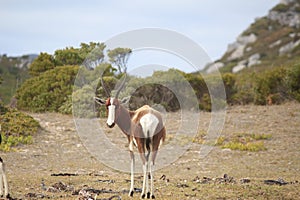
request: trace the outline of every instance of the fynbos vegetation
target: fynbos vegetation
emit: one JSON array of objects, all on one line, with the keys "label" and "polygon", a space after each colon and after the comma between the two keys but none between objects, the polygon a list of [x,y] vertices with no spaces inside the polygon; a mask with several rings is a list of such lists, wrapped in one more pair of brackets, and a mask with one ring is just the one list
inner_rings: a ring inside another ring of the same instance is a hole
[{"label": "fynbos vegetation", "polygon": [[2,139],[2,142],[0,146],[0,150],[4,151],[8,151],[13,147],[15,147],[21,144],[29,144],[33,142],[33,138],[32,136],[36,134],[38,131],[39,127],[39,123],[31,117],[25,114],[14,109],[11,109],[4,106],[2,102],[0,102],[0,131]]}]

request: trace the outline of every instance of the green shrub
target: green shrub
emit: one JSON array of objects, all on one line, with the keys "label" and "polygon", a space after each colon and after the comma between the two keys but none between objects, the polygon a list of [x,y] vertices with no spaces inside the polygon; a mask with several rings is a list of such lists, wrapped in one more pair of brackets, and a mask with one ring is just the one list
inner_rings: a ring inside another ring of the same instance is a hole
[{"label": "green shrub", "polygon": [[19,108],[36,112],[53,111],[59,111],[59,109],[63,104],[68,96],[72,94],[73,84],[78,70],[78,66],[65,66],[61,67],[57,67],[51,70],[46,71],[40,75],[27,80],[25,82],[17,91],[18,107]]},{"label": "green shrub", "polygon": [[88,118],[95,117],[94,107],[95,107],[94,97],[95,92],[93,88],[91,86],[87,85],[85,86],[83,86],[83,88],[75,90],[73,93],[72,97],[74,109],[74,115],[77,117]]},{"label": "green shrub", "polygon": [[64,114],[68,114],[66,115],[72,114],[73,103],[72,102],[72,96],[70,95],[66,97],[63,104],[58,108],[58,112]]},{"label": "green shrub", "polygon": [[3,102],[0,100],[0,115],[1,115],[5,114],[8,110],[8,108],[4,106]]},{"label": "green shrub", "polygon": [[55,61],[53,56],[49,54],[45,53],[40,53],[40,54],[30,65],[29,70],[29,74],[32,76],[37,76],[46,71],[51,69],[55,68]]},{"label": "green shrub", "polygon": [[[254,90],[255,94],[254,99],[255,104],[262,105],[266,105],[267,103],[272,104],[278,104],[283,102],[284,100],[289,98],[289,93],[288,95],[289,88],[287,83],[288,77],[288,72],[287,68],[279,67],[281,68],[277,68],[264,72],[257,76],[256,81],[254,88]],[[271,101],[274,100],[274,102]]]},{"label": "green shrub", "polygon": [[232,96],[232,104],[244,105],[249,104],[254,102],[254,97],[253,88],[246,88],[242,89],[240,88],[237,93]]},{"label": "green shrub", "polygon": [[197,74],[185,74],[185,78],[189,83],[191,86],[195,91],[195,93],[198,99],[201,99],[205,93],[208,93],[208,89],[204,79],[201,75]]},{"label": "green shrub", "polygon": [[[173,91],[166,87],[160,84],[145,84],[135,90],[131,97],[129,104],[129,108],[132,110],[138,109],[139,108],[146,104],[151,105],[157,104],[161,105],[168,111],[177,111],[180,109],[180,105],[176,96],[173,92]],[[183,91],[178,90],[177,95],[184,95]],[[147,96],[147,99],[143,98]]]},{"label": "green shrub", "polygon": [[[216,110],[222,109],[226,107],[228,103],[232,103],[232,98],[236,92],[235,84],[236,80],[236,75],[235,75],[231,73],[224,73],[226,74],[222,74],[222,81],[220,81],[219,77],[213,74],[211,75],[207,75],[204,80],[202,77],[201,81],[203,86],[201,88],[197,87],[193,87],[194,89],[196,88],[196,94],[202,94],[196,96],[200,96],[199,101],[199,107],[201,110],[210,111],[213,109]],[[222,99],[223,97],[219,94],[223,93],[223,90],[226,94],[226,99]],[[209,87],[210,90],[208,90],[208,85]]]},{"label": "green shrub", "polygon": [[258,134],[252,133],[254,134],[250,134],[250,137],[255,140],[267,140],[272,138],[272,135],[270,134]]},{"label": "green shrub", "polygon": [[1,113],[0,118],[0,125],[1,123],[0,133],[2,137],[2,142],[0,146],[0,150],[4,151],[8,151],[13,147],[17,146],[20,144],[30,144],[34,141],[33,140],[32,136],[36,134],[38,131],[39,127],[40,127],[38,122],[31,117],[23,113],[13,109],[7,109],[5,113]]},{"label": "green shrub", "polygon": [[298,64],[299,65],[294,65],[288,73],[288,78],[287,80],[289,89],[289,93],[292,97],[293,98],[300,102],[300,65]]},{"label": "green shrub", "polygon": [[257,141],[259,142],[254,142],[244,143],[246,144],[239,142],[229,142],[222,146],[222,148],[227,148],[232,150],[249,151],[257,152],[258,151],[266,150],[266,147],[265,147],[263,142],[261,141]]},{"label": "green shrub", "polygon": [[219,137],[216,143],[217,146],[221,146],[223,148],[227,148],[232,150],[249,151],[258,151],[267,150],[267,149],[264,144],[263,140],[267,140],[271,139],[272,135],[270,134],[263,134],[251,133],[253,134],[245,133],[235,133],[233,136],[229,137],[225,137],[223,136]]},{"label": "green shrub", "polygon": [[199,105],[199,109],[201,110],[210,111],[212,110],[212,106],[211,99],[208,93],[204,94],[202,98],[200,100]]},{"label": "green shrub", "polygon": [[253,73],[249,75],[248,73],[241,73],[237,75],[237,76],[235,84],[236,93],[233,94],[231,98],[231,102],[234,104],[245,105],[245,104],[249,104],[254,102],[254,90],[253,90],[255,82],[255,74]]},{"label": "green shrub", "polygon": [[238,74],[235,84],[236,92],[232,95],[231,102],[234,104],[245,104],[254,103],[258,105],[275,104],[280,104],[288,100],[295,99],[300,102],[300,65],[295,65],[293,66],[288,66],[278,67],[258,73],[253,73],[249,75],[248,73],[242,73]]},{"label": "green shrub", "polygon": [[233,97],[234,95],[237,91],[235,86],[236,80],[236,75],[235,75],[231,73],[226,73],[222,75],[222,77],[224,84],[226,94],[226,98],[228,103],[232,103],[233,101]]},{"label": "green shrub", "polygon": [[12,136],[8,136],[2,135],[2,144],[0,146],[0,150],[5,151],[9,151],[14,147],[15,147],[21,144],[31,144],[33,143],[33,139],[31,135],[27,136],[18,136],[20,137]]}]

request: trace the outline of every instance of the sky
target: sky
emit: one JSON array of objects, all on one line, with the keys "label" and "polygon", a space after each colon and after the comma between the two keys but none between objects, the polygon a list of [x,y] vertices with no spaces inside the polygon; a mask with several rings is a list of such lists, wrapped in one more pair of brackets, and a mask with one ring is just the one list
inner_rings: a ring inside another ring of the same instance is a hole
[{"label": "sky", "polygon": [[17,56],[25,54],[38,54],[41,52],[47,52],[53,54],[55,50],[71,46],[78,47],[83,42],[87,43],[92,41],[97,42],[104,42],[119,34],[137,29],[150,28],[155,28],[171,30],[188,37],[203,48],[212,61],[221,57],[227,49],[227,45],[235,41],[236,37],[252,23],[254,22],[255,18],[267,15],[268,11],[277,4],[280,0],[186,0],[182,1],[166,0],[153,0],[149,1],[135,0],[88,0],[84,1],[74,0],[21,0],[0,0],[0,54],[6,54],[9,56]]}]

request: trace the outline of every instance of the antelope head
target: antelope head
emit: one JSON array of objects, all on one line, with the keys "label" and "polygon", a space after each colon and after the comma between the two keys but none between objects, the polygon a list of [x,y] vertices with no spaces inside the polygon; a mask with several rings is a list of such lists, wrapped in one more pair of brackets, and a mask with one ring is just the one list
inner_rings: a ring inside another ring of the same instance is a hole
[{"label": "antelope head", "polygon": [[100,78],[102,86],[107,96],[107,98],[106,100],[100,99],[102,98],[94,97],[94,98],[97,104],[104,105],[106,106],[107,116],[107,121],[106,123],[109,128],[113,128],[115,125],[115,123],[119,117],[120,113],[120,105],[128,102],[129,98],[125,98],[120,101],[118,98],[119,94],[123,87],[124,87],[127,75],[125,72],[125,76],[124,79],[121,84],[117,90],[116,95],[113,97],[112,98],[108,89],[107,89],[103,80],[103,77]]}]

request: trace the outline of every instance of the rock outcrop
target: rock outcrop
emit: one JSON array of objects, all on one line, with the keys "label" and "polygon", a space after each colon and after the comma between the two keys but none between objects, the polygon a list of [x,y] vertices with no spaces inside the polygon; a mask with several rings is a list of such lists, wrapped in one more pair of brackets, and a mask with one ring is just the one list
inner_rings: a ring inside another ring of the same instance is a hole
[{"label": "rock outcrop", "polygon": [[267,17],[271,20],[279,22],[282,26],[286,25],[291,27],[295,27],[299,28],[300,24],[300,12],[299,14],[300,4],[296,2],[298,1],[292,0],[283,0],[280,2],[282,3],[276,6],[278,7],[270,11]]},{"label": "rock outcrop", "polygon": [[226,53],[230,53],[230,54],[227,59],[229,61],[231,61],[240,58],[244,55],[244,50],[247,45],[256,41],[257,38],[255,34],[251,33],[250,35],[245,36],[241,35],[237,38],[236,42],[233,43],[228,45],[228,47]]},{"label": "rock outcrop", "polygon": [[231,72],[236,73],[241,71],[246,68],[255,67],[264,67],[264,65],[269,65],[276,66],[284,64],[285,60],[289,63],[298,62],[296,58],[300,55],[300,0],[281,0],[279,4],[272,8],[265,17],[257,18],[254,23],[249,26],[241,35],[237,37],[236,41],[228,45],[227,49],[223,56],[215,62],[206,66],[205,72],[210,73],[214,72],[218,70],[225,72]]}]

